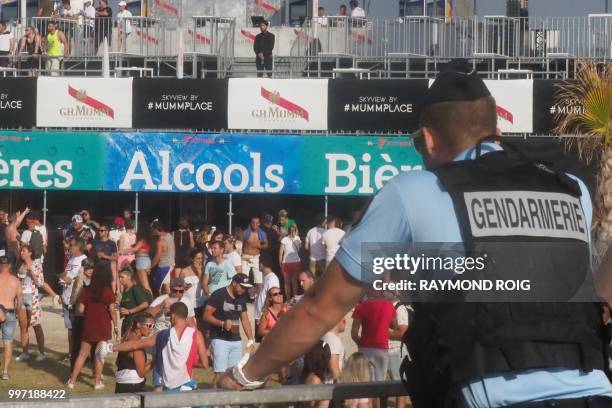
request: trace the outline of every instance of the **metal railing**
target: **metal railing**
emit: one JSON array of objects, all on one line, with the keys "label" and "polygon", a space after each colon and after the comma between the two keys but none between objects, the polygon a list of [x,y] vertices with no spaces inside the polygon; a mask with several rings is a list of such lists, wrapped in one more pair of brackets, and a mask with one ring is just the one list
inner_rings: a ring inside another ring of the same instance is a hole
[{"label": "metal railing", "polygon": [[[321,59],[348,61],[356,66],[362,62],[380,63],[374,69],[390,75],[391,61],[423,60],[425,76],[436,71],[427,65],[458,57],[479,60],[505,59],[510,62],[532,60],[542,64],[548,73],[551,61],[579,59],[593,59],[605,62],[612,60],[612,13],[580,17],[519,18],[500,16],[491,16],[445,20],[431,17],[409,16],[391,20],[342,17],[328,17],[306,20],[301,27],[270,27],[276,37],[275,58],[276,66],[289,76],[309,75],[314,66],[321,72]],[[252,43],[259,29],[237,25],[235,19],[210,16],[166,18],[134,17],[115,20],[108,18],[87,19],[81,15],[73,19],[54,19],[68,40],[68,51],[64,53],[67,60],[93,60],[101,58],[103,37],[108,38],[110,51],[118,58],[154,58],[169,61],[176,57],[181,44],[185,53],[194,54],[194,61],[198,58],[215,59],[218,77],[231,74],[235,61],[253,59]],[[44,71],[46,58],[38,56],[15,55],[7,63],[0,61],[5,67],[16,71],[8,73],[23,75]],[[26,21],[40,33],[44,49],[49,18],[31,18]],[[13,24],[12,30],[18,43],[25,29],[18,24]],[[569,64],[562,64],[558,70],[566,77]],[[170,2],[164,2],[167,8],[174,7]],[[6,70],[0,75],[8,75]]]},{"label": "metal railing", "polygon": [[305,37],[316,43],[316,47],[303,47],[301,56],[311,55],[314,48],[320,53],[337,54],[348,54],[369,58],[398,54],[445,59],[459,57],[470,58],[484,56],[507,58],[538,58],[557,57],[562,54],[575,58],[612,59],[612,14],[600,14],[581,17],[519,18],[499,16],[474,17],[470,19],[453,19],[446,22],[442,19],[419,16],[409,16],[393,20],[373,19],[354,19],[346,17],[336,17],[316,18],[305,23],[301,31]]},{"label": "metal railing", "polygon": [[[173,408],[179,406],[225,405],[278,404],[290,405],[310,401],[324,401],[328,400],[339,401],[360,398],[381,398],[381,406],[386,408],[386,398],[406,395],[406,390],[401,382],[373,382],[371,383],[359,383],[309,386],[286,386],[250,391],[203,390],[175,393],[112,394],[81,397],[77,396],[65,401],[44,401],[45,408],[105,408],[115,407],[138,408]],[[0,408],[28,408],[35,407],[39,403],[19,403],[14,401],[0,402]]]}]

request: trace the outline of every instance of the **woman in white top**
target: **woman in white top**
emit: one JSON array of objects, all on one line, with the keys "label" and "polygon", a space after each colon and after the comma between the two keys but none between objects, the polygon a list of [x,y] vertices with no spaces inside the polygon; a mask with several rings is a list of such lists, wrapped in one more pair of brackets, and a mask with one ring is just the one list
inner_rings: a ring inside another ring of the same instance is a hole
[{"label": "woman in white top", "polygon": [[[243,230],[239,227],[235,227],[232,235],[234,242],[233,242],[236,253],[240,256],[242,256],[242,249],[243,245],[242,238],[244,234]],[[236,271],[239,273],[241,272]]]},{"label": "woman in white top", "polygon": [[300,272],[301,260],[300,261],[299,251],[301,247],[301,240],[297,233],[297,226],[294,224],[289,228],[288,235],[282,238],[279,253],[279,261],[284,278],[285,295],[288,300],[298,293],[298,289],[299,285],[298,280],[298,276]]},{"label": "woman in white top", "polygon": [[236,243],[235,238],[229,237],[224,242],[224,258],[229,261],[234,267],[237,273],[242,273],[242,262],[241,257],[235,245]]},{"label": "woman in white top", "polygon": [[135,260],[135,256],[134,252],[129,250],[136,244],[136,235],[133,224],[132,220],[127,220],[125,223],[125,231],[120,237],[118,243],[118,260],[117,262],[119,271],[125,264],[130,265]]},{"label": "woman in white top", "polygon": [[203,280],[204,256],[201,250],[193,248],[190,253],[191,265],[186,268],[182,268],[180,276],[185,280],[186,290],[182,298],[182,302],[190,302],[194,310],[198,328],[202,329],[204,307],[207,298],[203,288]]}]

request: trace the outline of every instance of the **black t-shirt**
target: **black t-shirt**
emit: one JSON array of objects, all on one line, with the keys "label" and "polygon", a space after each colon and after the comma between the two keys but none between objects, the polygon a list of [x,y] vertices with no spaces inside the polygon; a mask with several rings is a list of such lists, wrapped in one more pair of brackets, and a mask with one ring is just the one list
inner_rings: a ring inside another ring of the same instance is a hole
[{"label": "black t-shirt", "polygon": [[106,241],[94,240],[92,247],[92,251],[91,251],[96,263],[102,265],[110,265],[110,261],[106,259],[99,259],[97,255],[100,251],[106,255],[111,256],[117,253],[117,247],[114,241],[108,240]]},{"label": "black t-shirt", "polygon": [[76,231],[75,229],[71,227],[67,232],[66,235],[66,240],[70,240],[74,238],[79,238],[83,240],[86,244],[90,244],[92,242],[93,238],[93,233],[91,229],[89,228],[83,227],[80,231]]},{"label": "black t-shirt", "polygon": [[[242,312],[247,310],[246,296],[241,296],[235,299],[230,296],[226,286],[215,291],[210,297],[207,304],[215,308],[216,309],[212,316],[222,321],[232,320],[234,326],[238,326],[241,324],[240,319]],[[226,331],[217,326],[213,326],[211,330],[211,339],[219,339],[227,341],[240,341],[241,339],[239,329],[238,332]]]}]

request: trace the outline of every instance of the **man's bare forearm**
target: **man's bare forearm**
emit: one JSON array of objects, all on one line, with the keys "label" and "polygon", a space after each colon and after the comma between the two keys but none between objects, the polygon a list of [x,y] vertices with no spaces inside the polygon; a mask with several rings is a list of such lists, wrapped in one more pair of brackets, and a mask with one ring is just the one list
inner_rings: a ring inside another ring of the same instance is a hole
[{"label": "man's bare forearm", "polygon": [[149,348],[155,346],[155,336],[140,340],[134,340],[114,345],[114,351],[119,352],[127,352]]},{"label": "man's bare forearm", "polygon": [[251,380],[261,379],[287,365],[299,356],[304,354],[354,306],[362,294],[362,286],[347,275],[334,260],[323,276],[305,295],[302,301],[284,315],[265,338],[261,346],[244,368],[244,375]]}]

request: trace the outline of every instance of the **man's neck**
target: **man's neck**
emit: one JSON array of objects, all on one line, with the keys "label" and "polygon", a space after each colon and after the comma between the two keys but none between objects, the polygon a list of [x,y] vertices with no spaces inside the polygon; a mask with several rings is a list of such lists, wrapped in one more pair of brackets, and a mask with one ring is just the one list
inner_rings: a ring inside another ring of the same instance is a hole
[{"label": "man's neck", "polygon": [[176,331],[179,338],[180,339],[184,331],[187,326],[185,321],[183,320],[177,320],[173,326]]},{"label": "man's neck", "polygon": [[222,263],[223,263],[224,259],[223,255],[222,255],[215,257],[215,261],[218,265]]},{"label": "man's neck", "polygon": [[232,299],[235,299],[236,297],[233,292],[230,285],[226,289],[229,295]]}]

